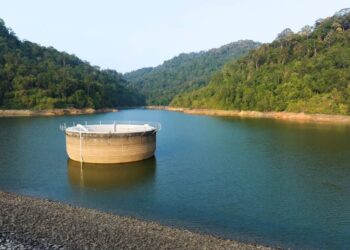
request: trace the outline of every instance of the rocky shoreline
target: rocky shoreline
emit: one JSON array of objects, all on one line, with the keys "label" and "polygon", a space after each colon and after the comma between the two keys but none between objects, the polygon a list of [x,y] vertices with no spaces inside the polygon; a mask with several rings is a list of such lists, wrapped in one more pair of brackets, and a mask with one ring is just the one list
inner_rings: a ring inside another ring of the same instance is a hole
[{"label": "rocky shoreline", "polygon": [[204,235],[181,229],[164,226],[154,222],[150,222],[124,216],[120,216],[91,209],[81,208],[43,199],[33,198],[0,191],[0,249],[270,249],[266,247],[252,244],[241,243],[236,241],[222,239],[208,235]]},{"label": "rocky shoreline", "polygon": [[228,110],[202,109],[197,109],[183,108],[164,106],[147,106],[144,108],[148,109],[165,110],[178,112],[182,112],[186,114],[199,115],[222,116],[230,117],[253,118],[261,118],[274,119],[288,121],[292,121],[302,123],[306,123],[310,122],[315,123],[346,124],[350,124],[350,116],[342,115],[315,114],[298,113],[288,112],[268,112],[250,111]]},{"label": "rocky shoreline", "polygon": [[0,108],[0,117],[18,117],[39,116],[53,116],[72,115],[95,114],[97,113],[116,112],[119,110],[115,109],[108,108],[104,109],[94,109],[90,108],[84,109],[66,108],[68,109],[59,109],[37,110],[1,110]]}]

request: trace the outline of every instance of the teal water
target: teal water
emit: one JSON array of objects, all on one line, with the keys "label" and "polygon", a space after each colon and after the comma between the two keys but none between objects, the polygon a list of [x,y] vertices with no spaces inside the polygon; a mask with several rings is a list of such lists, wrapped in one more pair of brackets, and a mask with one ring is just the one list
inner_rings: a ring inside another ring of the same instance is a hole
[{"label": "teal water", "polygon": [[[96,208],[121,214],[134,216],[234,239],[285,247],[303,248],[346,249],[350,244],[350,127],[338,125],[324,125],[289,123],[271,120],[263,120],[193,116],[175,112],[144,110],[125,110],[121,112],[86,116],[37,118],[0,118],[0,189],[13,192],[56,200],[80,206]],[[65,150],[65,137],[58,127],[62,122],[86,121],[112,120],[128,120],[159,121],[163,126],[157,137],[157,150],[154,158],[141,162],[117,165],[107,168],[103,166],[84,165],[82,171],[79,163],[68,160]]]}]

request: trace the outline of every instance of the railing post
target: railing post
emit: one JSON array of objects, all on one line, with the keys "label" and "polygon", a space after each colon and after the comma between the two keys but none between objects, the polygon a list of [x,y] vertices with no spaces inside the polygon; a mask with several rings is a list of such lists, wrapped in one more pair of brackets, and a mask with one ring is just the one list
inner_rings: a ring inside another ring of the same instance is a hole
[{"label": "railing post", "polygon": [[79,132],[80,130],[80,157],[81,165],[83,163],[82,150],[82,133],[81,135],[82,132],[80,128]]}]

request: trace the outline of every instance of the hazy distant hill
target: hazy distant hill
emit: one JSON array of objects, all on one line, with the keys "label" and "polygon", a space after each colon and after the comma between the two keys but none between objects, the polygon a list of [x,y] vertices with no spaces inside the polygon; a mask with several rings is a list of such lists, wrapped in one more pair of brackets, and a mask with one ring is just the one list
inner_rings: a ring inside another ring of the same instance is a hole
[{"label": "hazy distant hill", "polygon": [[295,34],[288,28],[278,35],[277,39],[270,44],[263,45],[237,61],[225,65],[222,70],[214,75],[209,85],[189,93],[179,95],[172,101],[171,105],[176,106],[200,108],[232,109],[268,111],[284,111],[339,114],[350,114],[350,92],[350,9],[345,9],[336,13],[333,17],[317,20],[314,26],[306,26],[299,32]]},{"label": "hazy distant hill", "polygon": [[81,108],[86,107],[97,108],[123,106],[140,105],[144,103],[143,97],[122,85],[126,85],[126,80],[122,79],[122,75],[112,70],[100,70],[99,68],[81,60],[73,55],[58,51],[51,47],[47,48],[28,41],[20,41],[11,30],[7,29],[3,21],[0,18],[0,108],[7,108],[16,109],[20,108],[41,109],[45,109],[71,107]]},{"label": "hazy distant hill", "polygon": [[226,63],[247,54],[252,49],[258,47],[260,43],[248,40],[241,40],[221,47],[216,49],[212,49],[208,51],[203,51],[195,53],[182,54],[164,62],[163,64],[153,68],[144,68],[125,74],[124,77],[130,82],[132,87],[146,96],[148,104],[165,105],[169,104],[173,97],[178,94],[187,91],[193,90],[205,85],[209,82],[211,74],[222,67]]}]

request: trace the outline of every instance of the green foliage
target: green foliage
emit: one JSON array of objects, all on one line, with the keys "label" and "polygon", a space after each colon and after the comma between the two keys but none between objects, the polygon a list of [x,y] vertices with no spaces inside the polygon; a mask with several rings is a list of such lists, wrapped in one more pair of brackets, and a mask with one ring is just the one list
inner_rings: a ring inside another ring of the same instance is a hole
[{"label": "green foliage", "polygon": [[167,61],[166,61],[161,65],[154,68],[145,68],[125,74],[124,77],[131,82],[131,86],[142,93],[147,97],[147,103],[154,105],[168,105],[175,95],[188,91],[194,90],[205,85],[209,82],[211,74],[222,67],[226,63],[231,60],[235,59],[247,54],[249,50],[253,49],[260,45],[259,43],[247,40],[243,41],[240,41],[223,46],[217,49],[213,49],[205,52],[182,54]]},{"label": "green foliage", "polygon": [[38,45],[27,41],[19,41],[13,32],[6,28],[4,22],[0,19],[0,108],[19,109],[21,108],[38,109],[64,108],[68,107],[83,108],[87,107],[96,108],[143,105],[144,103],[144,97],[132,90],[125,87],[127,81],[122,78],[122,75],[112,70],[100,70],[99,68],[81,60],[73,55],[58,51],[51,47],[47,48]]},{"label": "green foliage", "polygon": [[301,32],[294,34],[290,30],[281,33],[275,41],[270,44],[266,44],[252,51],[246,56],[234,62],[228,63],[217,73],[211,79],[210,83],[206,86],[194,91],[177,95],[169,105],[176,106],[198,108],[211,108],[268,111],[281,111],[336,114],[349,114],[350,96],[350,15],[346,13],[319,21],[314,28],[307,26],[303,28]]}]

